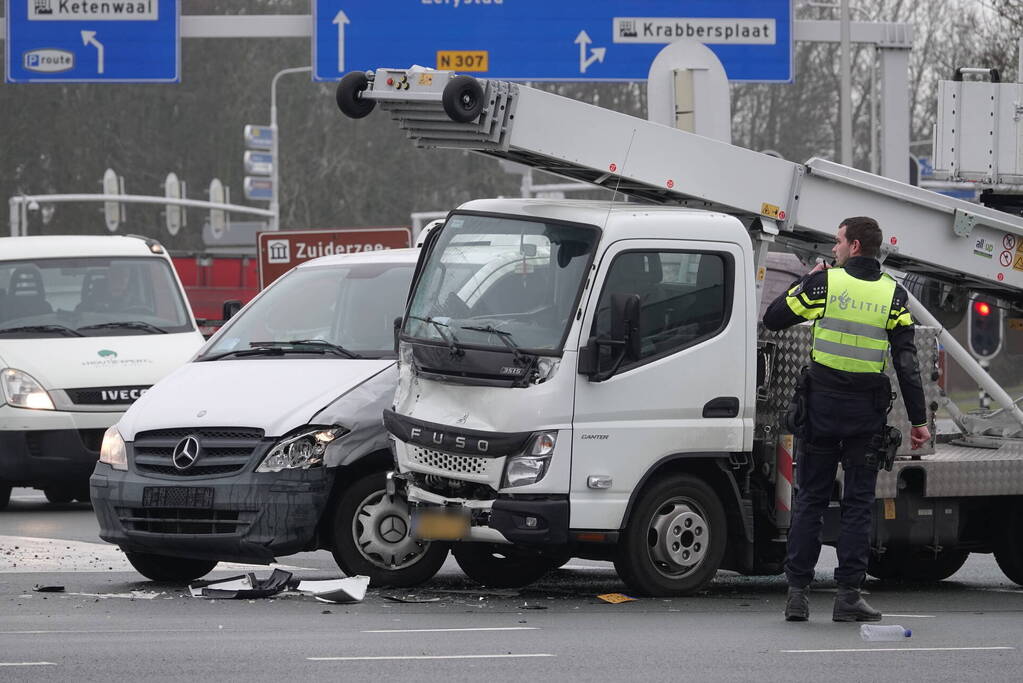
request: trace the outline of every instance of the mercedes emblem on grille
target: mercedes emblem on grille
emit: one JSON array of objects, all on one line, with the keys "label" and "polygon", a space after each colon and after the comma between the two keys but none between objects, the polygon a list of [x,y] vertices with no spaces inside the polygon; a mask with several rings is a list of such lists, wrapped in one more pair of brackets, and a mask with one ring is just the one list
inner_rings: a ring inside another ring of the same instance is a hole
[{"label": "mercedes emblem on grille", "polygon": [[201,449],[198,439],[194,436],[190,435],[178,442],[174,448],[172,455],[172,461],[175,467],[180,470],[184,470],[192,466],[196,461],[200,455]]}]

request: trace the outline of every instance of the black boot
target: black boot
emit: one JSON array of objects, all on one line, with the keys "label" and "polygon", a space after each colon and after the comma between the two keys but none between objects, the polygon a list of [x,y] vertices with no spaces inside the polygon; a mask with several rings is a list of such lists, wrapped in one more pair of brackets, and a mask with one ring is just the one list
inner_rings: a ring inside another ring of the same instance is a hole
[{"label": "black boot", "polygon": [[852,622],[881,621],[882,613],[872,608],[862,597],[858,588],[839,585],[833,609],[833,622]]},{"label": "black boot", "polygon": [[789,586],[788,591],[787,600],[784,613],[786,621],[807,621],[809,616],[809,602],[806,588],[801,588]]}]

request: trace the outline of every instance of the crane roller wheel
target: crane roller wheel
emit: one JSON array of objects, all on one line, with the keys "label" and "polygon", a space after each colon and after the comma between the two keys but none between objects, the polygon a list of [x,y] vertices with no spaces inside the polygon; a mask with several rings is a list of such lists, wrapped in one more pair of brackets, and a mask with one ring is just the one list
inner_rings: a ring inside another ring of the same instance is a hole
[{"label": "crane roller wheel", "polygon": [[370,114],[375,107],[376,101],[369,99],[365,99],[360,96],[368,87],[369,82],[365,72],[350,72],[341,79],[336,90],[336,99],[337,105],[341,112],[350,118],[357,119],[362,118]]},{"label": "crane roller wheel", "polygon": [[478,81],[474,78],[467,76],[456,76],[449,81],[442,92],[442,104],[445,111],[452,120],[461,123],[468,123],[478,118],[483,109],[484,92]]}]

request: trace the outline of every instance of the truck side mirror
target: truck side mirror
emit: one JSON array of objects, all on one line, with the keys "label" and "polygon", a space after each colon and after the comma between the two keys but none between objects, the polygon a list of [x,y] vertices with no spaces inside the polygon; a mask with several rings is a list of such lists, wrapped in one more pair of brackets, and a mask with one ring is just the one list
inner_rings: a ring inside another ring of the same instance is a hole
[{"label": "truck side mirror", "polygon": [[227,300],[223,302],[222,309],[222,320],[226,322],[228,320],[238,313],[238,311],[242,308],[243,304],[240,300]]},{"label": "truck side mirror", "polygon": [[[611,321],[610,335],[606,337],[591,337],[586,346],[580,350],[579,361],[579,373],[588,376],[591,381],[597,382],[606,380],[616,374],[625,360],[638,360],[641,356],[641,339],[639,325],[641,302],[640,296],[636,294],[612,294],[610,307]],[[609,368],[601,369],[601,347],[607,347],[611,349]]]},{"label": "truck side mirror", "polygon": [[624,356],[630,360],[639,360],[641,353],[641,340],[639,328],[641,300],[639,294],[611,294],[611,340],[624,342]]},{"label": "truck side mirror", "polygon": [[396,355],[399,351],[400,334],[403,318],[400,316],[394,319],[393,324],[393,348]]}]

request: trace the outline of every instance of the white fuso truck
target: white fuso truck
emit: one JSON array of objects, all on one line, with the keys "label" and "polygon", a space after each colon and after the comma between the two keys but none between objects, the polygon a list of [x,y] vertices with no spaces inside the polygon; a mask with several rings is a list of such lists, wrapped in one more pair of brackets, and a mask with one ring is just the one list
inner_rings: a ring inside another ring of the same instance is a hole
[{"label": "white fuso truck", "polygon": [[40,488],[51,502],[89,499],[89,477],[98,458],[104,431],[120,418],[126,409],[161,378],[189,359],[203,343],[180,282],[163,247],[152,239],[130,236],[35,236],[0,238],[0,509],[7,505],[12,485]]},{"label": "white fuso truck", "polygon": [[[616,190],[639,202],[496,199],[464,203],[426,240],[400,334],[398,391],[384,419],[397,455],[389,486],[408,497],[415,537],[453,541],[453,554],[469,576],[491,585],[523,585],[572,556],[610,559],[633,591],[674,596],[699,590],[723,567],[749,574],[781,572],[792,494],[792,441],[780,419],[801,365],[808,362],[808,326],[770,335],[757,327],[768,249],[793,251],[807,259],[828,253],[840,219],[871,214],[886,231],[885,266],[934,278],[939,285],[986,292],[1011,307],[1023,303],[1023,272],[973,254],[977,243],[1014,244],[1023,237],[1023,218],[819,160],[796,164],[507,82],[481,81],[451,73],[416,68],[348,74],[338,86],[337,101],[344,114],[363,117],[379,102],[421,146],[469,149]],[[937,581],[957,571],[970,552],[993,552],[1009,578],[1023,584],[1023,450],[1014,438],[989,439],[988,449],[931,443],[922,457],[905,455],[879,478],[871,574]],[[1023,415],[923,306],[914,304],[914,314],[925,325],[916,336],[933,415],[942,400],[934,384],[937,338],[1005,407],[1000,436],[1018,435]],[[979,437],[994,424],[954,413],[968,436]],[[834,542],[838,530],[836,505],[826,519],[825,541]]]}]

